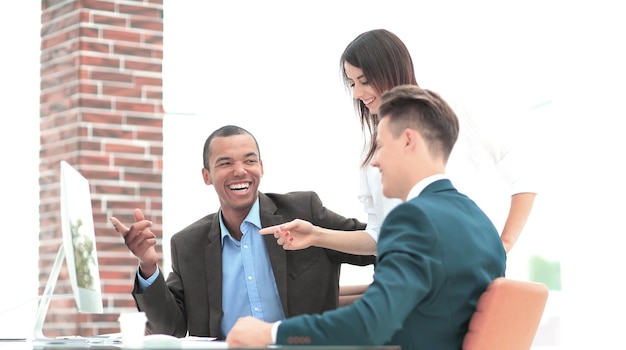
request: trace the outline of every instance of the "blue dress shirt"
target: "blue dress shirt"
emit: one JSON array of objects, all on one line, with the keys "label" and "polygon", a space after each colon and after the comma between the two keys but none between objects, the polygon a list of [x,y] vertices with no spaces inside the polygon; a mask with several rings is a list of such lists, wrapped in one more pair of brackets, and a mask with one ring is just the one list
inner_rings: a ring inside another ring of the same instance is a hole
[{"label": "blue dress shirt", "polygon": [[223,288],[222,299],[224,314],[221,324],[222,336],[226,336],[239,317],[246,316],[252,316],[270,322],[285,319],[272,269],[263,238],[258,232],[261,226],[260,220],[259,203],[258,198],[240,227],[243,235],[240,241],[233,239],[223,222],[220,214],[220,223],[222,239],[222,284]]}]

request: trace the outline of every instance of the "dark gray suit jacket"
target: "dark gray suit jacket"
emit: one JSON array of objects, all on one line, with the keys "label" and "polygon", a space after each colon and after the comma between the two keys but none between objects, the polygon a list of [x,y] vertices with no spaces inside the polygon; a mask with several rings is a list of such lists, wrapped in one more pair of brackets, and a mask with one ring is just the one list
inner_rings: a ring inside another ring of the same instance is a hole
[{"label": "dark gray suit jacket", "polygon": [[[174,235],[171,240],[172,271],[165,282],[163,274],[141,294],[136,280],[133,295],[138,309],[147,313],[149,332],[169,334],[181,337],[187,334],[194,336],[208,336],[221,338],[226,335],[220,335],[220,325],[222,317],[222,280],[221,235],[218,215],[214,213],[206,216]],[[265,241],[282,305],[286,317],[304,314],[313,314],[336,308],[338,304],[338,295],[340,264],[347,263],[363,266],[375,263],[375,257],[353,255],[316,247],[295,251],[286,251],[278,244],[272,235],[266,235]],[[362,230],[366,225],[354,219],[347,219],[323,207],[320,198],[313,192],[294,192],[286,194],[267,194],[259,193],[261,226],[265,227],[284,223],[297,218],[306,220],[318,226],[338,230]]]}]

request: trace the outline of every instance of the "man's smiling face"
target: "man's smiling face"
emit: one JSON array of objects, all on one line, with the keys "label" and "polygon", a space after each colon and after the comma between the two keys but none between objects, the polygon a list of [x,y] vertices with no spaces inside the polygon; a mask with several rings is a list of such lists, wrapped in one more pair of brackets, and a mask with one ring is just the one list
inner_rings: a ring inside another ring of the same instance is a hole
[{"label": "man's smiling face", "polygon": [[214,186],[219,198],[222,211],[239,211],[246,216],[257,198],[257,192],[263,172],[263,168],[258,149],[254,139],[249,133],[224,137],[216,137],[210,142],[208,158],[209,169],[203,169],[205,184]]}]

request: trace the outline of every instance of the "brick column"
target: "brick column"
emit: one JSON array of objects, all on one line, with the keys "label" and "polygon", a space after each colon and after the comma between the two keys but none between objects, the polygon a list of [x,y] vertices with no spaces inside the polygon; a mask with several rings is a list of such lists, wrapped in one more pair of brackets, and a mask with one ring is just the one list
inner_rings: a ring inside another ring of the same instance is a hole
[{"label": "brick column", "polygon": [[[152,230],[161,238],[162,206],[162,126],[164,112],[162,106],[163,0],[116,1],[112,0],[42,0],[41,57],[41,88],[40,213],[39,279],[41,296],[58,249],[61,244],[59,162],[65,159],[90,181],[101,279],[105,311],[103,315],[78,313],[74,299],[55,300],[51,303],[44,329],[45,336],[99,334],[119,331],[117,320],[119,313],[135,308],[130,294],[138,261],[125,247],[121,238],[110,225],[108,218],[113,215],[128,223],[132,223],[132,209],[140,207],[157,226]],[[72,293],[65,265],[56,286],[55,294]]]}]

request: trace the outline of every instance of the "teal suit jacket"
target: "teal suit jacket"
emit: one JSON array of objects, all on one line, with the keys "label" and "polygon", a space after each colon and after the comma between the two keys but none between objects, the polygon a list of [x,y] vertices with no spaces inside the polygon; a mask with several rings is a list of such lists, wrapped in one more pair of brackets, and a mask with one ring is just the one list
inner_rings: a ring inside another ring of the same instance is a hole
[{"label": "teal suit jacket", "polygon": [[276,344],[346,345],[400,345],[403,350],[414,349],[461,349],[461,344],[478,299],[489,283],[497,277],[504,276],[506,256],[498,231],[479,207],[466,196],[457,191],[449,180],[438,180],[427,186],[420,195],[396,207],[386,218],[381,228],[373,283],[361,298],[349,306],[317,315],[304,315],[284,320],[278,328]]}]

